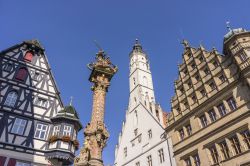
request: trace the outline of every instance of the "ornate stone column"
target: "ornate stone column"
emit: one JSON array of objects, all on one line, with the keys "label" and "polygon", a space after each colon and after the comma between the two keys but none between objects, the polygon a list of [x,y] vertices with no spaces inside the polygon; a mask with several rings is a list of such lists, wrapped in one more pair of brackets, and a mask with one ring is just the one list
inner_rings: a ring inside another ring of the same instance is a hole
[{"label": "ornate stone column", "polygon": [[108,88],[110,86],[110,82],[113,76],[117,71],[117,67],[113,65],[109,59],[101,49],[96,55],[96,60],[94,63],[88,64],[88,68],[91,70],[91,74],[88,80],[93,83],[92,89],[93,93],[93,102],[92,115],[91,122],[87,124],[86,129],[85,127],[84,133],[85,137],[84,146],[81,150],[80,155],[75,158],[74,164],[77,166],[103,166],[102,153],[103,149],[106,145],[109,135],[104,123],[105,99]]}]

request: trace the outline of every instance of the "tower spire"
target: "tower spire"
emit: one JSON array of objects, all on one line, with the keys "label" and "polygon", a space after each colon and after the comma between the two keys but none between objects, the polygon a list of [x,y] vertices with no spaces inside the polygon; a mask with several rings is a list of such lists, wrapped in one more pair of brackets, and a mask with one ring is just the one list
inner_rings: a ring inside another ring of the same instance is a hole
[{"label": "tower spire", "polygon": [[133,52],[143,52],[141,44],[140,45],[139,41],[137,37],[135,40],[135,43],[133,47]]}]

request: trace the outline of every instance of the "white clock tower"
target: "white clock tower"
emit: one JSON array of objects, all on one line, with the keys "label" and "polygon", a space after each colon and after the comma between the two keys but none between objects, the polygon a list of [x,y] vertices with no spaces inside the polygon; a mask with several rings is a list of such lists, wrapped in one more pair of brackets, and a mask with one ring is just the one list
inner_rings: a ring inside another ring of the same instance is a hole
[{"label": "white clock tower", "polygon": [[115,158],[115,165],[118,166],[154,166],[152,165],[159,166],[163,165],[174,166],[175,164],[174,159],[172,158],[170,146],[172,142],[166,138],[161,137],[164,132],[164,117],[166,114],[162,110],[159,104],[156,104],[153,86],[152,75],[150,70],[149,61],[147,56],[138,41],[137,39],[130,56],[130,72],[129,77],[130,91],[129,104],[124,123],[123,124],[121,134],[120,132],[118,143],[116,147]]}]

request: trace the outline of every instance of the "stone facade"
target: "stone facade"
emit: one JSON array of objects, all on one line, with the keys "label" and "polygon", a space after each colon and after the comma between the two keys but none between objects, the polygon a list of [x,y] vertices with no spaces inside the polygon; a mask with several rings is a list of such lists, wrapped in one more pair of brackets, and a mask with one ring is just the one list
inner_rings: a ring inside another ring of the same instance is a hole
[{"label": "stone facade", "polygon": [[108,139],[109,135],[108,131],[104,123],[105,99],[106,93],[110,84],[111,79],[117,71],[117,67],[111,64],[109,58],[105,55],[103,51],[99,51],[96,56],[96,62],[89,64],[88,66],[92,72],[89,79],[90,82],[95,83],[92,87],[93,95],[93,105],[91,122],[87,125],[84,131],[85,140],[84,142],[84,146],[81,150],[79,156],[75,158],[75,162],[74,162],[76,166],[103,166],[102,153]]},{"label": "stone facade", "polygon": [[214,165],[233,166],[243,166],[250,165],[250,135],[249,131],[250,127],[250,58],[250,32],[240,28],[231,30],[225,35],[223,44],[223,54],[220,54],[214,47],[211,52],[206,50],[203,46],[196,48],[189,46],[188,42],[184,41],[183,63],[179,67],[179,77],[175,82],[175,91],[176,93],[171,102],[172,110],[167,119],[167,123],[166,132],[172,140],[174,155],[178,166],[210,166]]}]

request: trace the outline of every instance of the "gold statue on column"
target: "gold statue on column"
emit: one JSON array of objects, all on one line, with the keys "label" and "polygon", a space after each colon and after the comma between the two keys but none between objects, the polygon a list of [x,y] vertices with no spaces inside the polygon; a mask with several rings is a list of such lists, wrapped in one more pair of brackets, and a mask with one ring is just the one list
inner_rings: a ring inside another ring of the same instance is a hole
[{"label": "gold statue on column", "polygon": [[93,92],[93,102],[92,115],[91,122],[87,124],[86,128],[84,130],[85,141],[84,142],[84,146],[81,150],[79,156],[76,157],[74,163],[75,166],[103,166],[102,153],[103,150],[109,137],[108,131],[104,123],[105,99],[108,88],[110,86],[110,82],[114,74],[117,72],[118,68],[112,64],[109,58],[105,55],[104,51],[100,50],[96,55],[96,61],[90,64],[88,64],[88,68],[91,70],[91,74],[88,80],[94,84],[91,89]]}]

